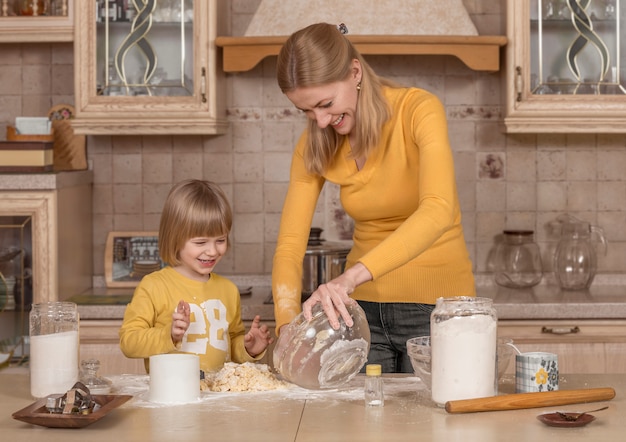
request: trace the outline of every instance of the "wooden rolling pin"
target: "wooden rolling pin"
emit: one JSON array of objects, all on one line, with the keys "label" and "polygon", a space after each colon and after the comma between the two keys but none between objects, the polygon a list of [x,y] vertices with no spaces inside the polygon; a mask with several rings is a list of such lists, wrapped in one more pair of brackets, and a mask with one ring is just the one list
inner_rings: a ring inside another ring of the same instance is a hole
[{"label": "wooden rolling pin", "polygon": [[605,388],[582,389],[572,390],[564,390],[545,392],[523,393],[511,394],[480,398],[450,401],[446,402],[445,409],[448,413],[462,413],[520,409],[534,408],[611,400],[615,397],[615,389],[607,387]]}]

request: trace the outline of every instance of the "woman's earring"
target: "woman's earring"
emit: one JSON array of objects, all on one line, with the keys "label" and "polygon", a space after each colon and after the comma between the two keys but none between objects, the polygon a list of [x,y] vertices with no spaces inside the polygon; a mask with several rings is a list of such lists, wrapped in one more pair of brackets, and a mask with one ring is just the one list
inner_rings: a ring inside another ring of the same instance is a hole
[{"label": "woman's earring", "polygon": [[356,86],[356,89],[359,93],[361,89],[361,82],[359,81]]}]

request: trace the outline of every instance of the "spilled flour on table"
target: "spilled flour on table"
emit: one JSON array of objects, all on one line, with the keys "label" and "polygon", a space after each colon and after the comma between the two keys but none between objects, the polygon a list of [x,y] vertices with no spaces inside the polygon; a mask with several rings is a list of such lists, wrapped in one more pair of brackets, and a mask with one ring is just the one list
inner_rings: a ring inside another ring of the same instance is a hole
[{"label": "spilled flour on table", "polygon": [[[340,387],[331,389],[313,390],[306,389],[279,379],[280,387],[264,391],[254,390],[242,391],[240,387],[235,387],[235,390],[225,391],[213,391],[207,390],[199,392],[199,400],[195,404],[210,404],[220,400],[220,407],[239,408],[236,400],[230,402],[228,398],[253,398],[257,403],[265,401],[272,402],[284,400],[304,400],[308,401],[333,400],[344,402],[357,401],[363,401],[364,376],[359,375]],[[113,382],[113,389],[112,394],[129,394],[135,397],[124,406],[150,408],[179,406],[168,404],[157,404],[149,400],[149,375],[117,375],[107,377]],[[386,401],[416,395],[421,396],[428,392],[420,379],[414,376],[384,377],[384,392]],[[265,369],[261,367],[261,372]]]}]

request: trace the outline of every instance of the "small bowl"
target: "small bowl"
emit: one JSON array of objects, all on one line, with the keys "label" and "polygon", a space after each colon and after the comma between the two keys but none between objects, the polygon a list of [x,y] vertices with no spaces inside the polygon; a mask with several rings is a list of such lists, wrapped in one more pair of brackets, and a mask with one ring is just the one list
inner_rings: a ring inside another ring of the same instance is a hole
[{"label": "small bowl", "polygon": [[[423,336],[421,337],[415,337],[407,340],[407,352],[409,356],[416,376],[420,378],[429,391],[431,387],[431,345],[430,336]],[[496,356],[497,360],[498,378],[498,382],[502,379],[515,352],[513,345],[513,340],[509,338],[498,338],[497,343],[497,352]]]},{"label": "small bowl", "polygon": [[315,304],[312,319],[307,321],[303,313],[299,314],[280,335],[277,341],[273,356],[273,368],[287,381],[308,389],[323,389],[336,388],[348,382],[359,372],[367,360],[370,343],[369,325],[364,312],[358,304],[346,306],[354,322],[353,327],[347,327],[341,317],[339,330],[334,330],[329,324],[327,315],[323,311],[320,304]]}]

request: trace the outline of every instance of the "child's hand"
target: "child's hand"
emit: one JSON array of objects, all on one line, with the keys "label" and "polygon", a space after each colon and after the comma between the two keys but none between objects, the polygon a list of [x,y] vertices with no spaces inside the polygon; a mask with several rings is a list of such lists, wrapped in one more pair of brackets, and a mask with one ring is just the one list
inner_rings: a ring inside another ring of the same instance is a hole
[{"label": "child's hand", "polygon": [[190,322],[190,308],[188,303],[182,300],[180,300],[176,310],[172,316],[172,323],[171,334],[172,340],[175,345],[181,342],[185,333],[189,326]]},{"label": "child's hand", "polygon": [[265,350],[269,344],[273,343],[273,339],[266,325],[260,325],[260,316],[256,315],[253,321],[250,329],[248,333],[246,333],[244,340],[246,350],[250,356],[255,357]]}]

